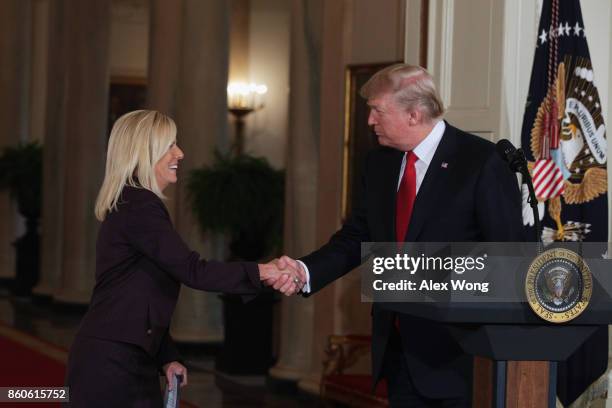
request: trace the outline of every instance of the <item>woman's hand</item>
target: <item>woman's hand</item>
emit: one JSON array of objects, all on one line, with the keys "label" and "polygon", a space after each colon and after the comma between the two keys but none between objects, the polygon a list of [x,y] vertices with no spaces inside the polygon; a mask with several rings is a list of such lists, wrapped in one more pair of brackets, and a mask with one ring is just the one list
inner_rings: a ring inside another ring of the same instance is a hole
[{"label": "woman's hand", "polygon": [[175,375],[182,375],[182,380],[179,386],[184,387],[187,383],[187,370],[185,366],[176,361],[163,365],[163,370],[165,374],[169,389],[170,390],[172,389],[173,379]]},{"label": "woman's hand", "polygon": [[303,287],[305,280],[302,275],[304,274],[297,268],[284,264],[279,266],[279,260],[276,259],[266,264],[259,264],[260,280],[262,280],[266,285],[271,286],[275,289],[288,296],[295,294]]}]

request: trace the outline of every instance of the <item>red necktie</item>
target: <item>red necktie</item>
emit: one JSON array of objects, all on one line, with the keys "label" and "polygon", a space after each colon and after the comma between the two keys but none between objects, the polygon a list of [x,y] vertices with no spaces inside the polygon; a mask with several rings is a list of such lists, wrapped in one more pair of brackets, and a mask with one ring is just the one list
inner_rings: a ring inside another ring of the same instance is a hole
[{"label": "red necktie", "polygon": [[412,151],[406,152],[406,163],[403,175],[401,180],[399,189],[396,195],[396,242],[404,242],[411,217],[416,195],[416,175],[415,162],[419,159]]},{"label": "red necktie", "polygon": [[[398,191],[396,195],[396,242],[404,242],[411,216],[416,196],[416,175],[415,162],[419,159],[412,151],[406,152],[406,163]],[[399,324],[399,315],[396,314],[394,321],[395,329],[400,333]]]}]

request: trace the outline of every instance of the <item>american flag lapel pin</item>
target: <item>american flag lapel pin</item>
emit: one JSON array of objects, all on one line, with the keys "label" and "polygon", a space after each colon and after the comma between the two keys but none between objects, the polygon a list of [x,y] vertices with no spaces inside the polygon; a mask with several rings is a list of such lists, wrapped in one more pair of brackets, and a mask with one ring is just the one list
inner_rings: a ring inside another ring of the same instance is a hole
[{"label": "american flag lapel pin", "polygon": [[448,168],[448,163],[446,162],[442,162],[441,164],[441,168],[446,169]]}]

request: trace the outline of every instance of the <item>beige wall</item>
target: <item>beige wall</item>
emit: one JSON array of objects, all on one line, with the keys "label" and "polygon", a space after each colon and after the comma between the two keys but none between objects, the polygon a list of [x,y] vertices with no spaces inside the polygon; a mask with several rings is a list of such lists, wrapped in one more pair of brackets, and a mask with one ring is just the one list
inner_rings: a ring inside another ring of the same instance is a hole
[{"label": "beige wall", "polygon": [[405,0],[384,0],[380,1],[354,0],[349,2],[350,25],[347,29],[349,52],[347,56],[347,64],[360,64],[382,62],[389,62],[403,60],[405,5]]},{"label": "beige wall", "polygon": [[145,78],[147,74],[147,60],[148,62],[149,9],[148,2],[143,0],[119,1],[115,0],[112,3],[110,45],[110,68],[111,76],[129,76]]}]

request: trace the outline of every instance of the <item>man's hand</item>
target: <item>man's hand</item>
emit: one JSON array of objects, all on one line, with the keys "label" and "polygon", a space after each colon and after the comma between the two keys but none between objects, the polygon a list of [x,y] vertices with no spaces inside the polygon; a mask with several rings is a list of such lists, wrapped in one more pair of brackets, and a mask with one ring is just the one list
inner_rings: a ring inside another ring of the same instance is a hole
[{"label": "man's hand", "polygon": [[285,255],[283,255],[278,259],[276,263],[278,267],[282,270],[290,270],[297,274],[298,278],[302,283],[302,286],[307,283],[307,277],[306,273],[303,268],[301,263]]},{"label": "man's hand", "polygon": [[295,294],[302,288],[305,282],[305,275],[300,266],[295,264],[296,262],[287,257],[282,257],[288,259],[285,260],[276,259],[266,264],[259,264],[260,278],[267,286],[271,286],[275,289],[288,296]]},{"label": "man's hand", "polygon": [[176,361],[163,365],[163,370],[165,374],[167,383],[170,391],[172,388],[173,379],[175,375],[182,375],[182,380],[179,387],[184,387],[187,383],[187,370],[185,366]]}]

